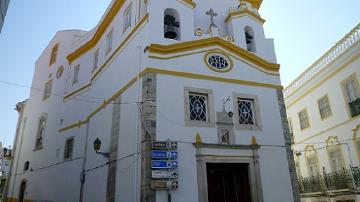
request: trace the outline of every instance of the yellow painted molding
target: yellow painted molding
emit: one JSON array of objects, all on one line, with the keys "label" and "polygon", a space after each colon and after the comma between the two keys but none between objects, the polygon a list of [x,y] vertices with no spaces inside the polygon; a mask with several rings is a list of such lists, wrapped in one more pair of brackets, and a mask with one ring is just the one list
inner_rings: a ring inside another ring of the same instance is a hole
[{"label": "yellow painted molding", "polygon": [[[358,54],[354,56],[348,61],[342,65],[337,69],[329,75],[323,79],[318,82],[317,84],[310,88],[299,96],[298,98],[293,101],[289,103],[286,103],[286,109],[288,109],[306,96],[315,90],[328,80],[332,78],[342,70],[359,58],[360,58],[360,53],[358,53]],[[302,85],[302,87],[295,89],[292,93],[287,96],[287,98],[292,96],[299,90],[303,87]],[[320,74],[323,71],[321,71],[316,74],[308,81],[306,82],[309,82]],[[332,65],[335,61],[332,62],[332,63],[328,65],[328,66]]]},{"label": "yellow painted molding", "polygon": [[178,53],[200,49],[213,46],[219,46],[232,53],[246,60],[267,70],[272,71],[279,71],[281,65],[277,64],[271,63],[259,57],[254,54],[239,47],[218,37],[213,37],[211,38],[184,42],[168,45],[152,44],[150,45],[148,51],[151,53],[165,55],[173,54]]},{"label": "yellow painted molding", "polygon": [[264,0],[244,0],[242,1],[247,2],[251,4],[252,6],[253,7],[257,9],[259,9],[260,8],[263,1]]},{"label": "yellow painted molding", "polygon": [[252,18],[261,24],[263,24],[267,21],[265,20],[259,16],[255,14],[248,10],[240,10],[242,11],[230,12],[228,15],[225,19],[225,23],[228,24],[232,19],[245,16],[248,16]]},{"label": "yellow painted molding", "polygon": [[282,89],[283,87],[279,85],[276,85],[256,82],[227,78],[211,76],[204,75],[185,72],[174,71],[155,68],[147,68],[134,77],[114,94],[106,100],[92,112],[83,120],[80,120],[75,123],[60,129],[59,132],[61,133],[67,131],[71,129],[80,127],[81,125],[85,124],[93,117],[102,110],[130,87],[139,79],[143,77],[147,73],[153,73],[165,75],[175,76],[189,78],[207,80],[215,81],[234,84],[261,87],[277,89]]},{"label": "yellow painted molding", "polygon": [[115,50],[109,58],[105,61],[101,67],[97,69],[98,70],[94,72],[91,78],[91,81],[95,80],[95,79],[99,74],[109,63],[118,52],[123,49],[123,48],[128,42],[137,32],[137,31],[143,27],[145,23],[147,23],[149,18],[149,14],[146,14],[138,23],[135,27],[128,35],[123,41]]},{"label": "yellow painted molding", "polygon": [[183,3],[193,9],[196,7],[196,3],[194,2],[192,1],[194,0],[177,0],[182,3]]},{"label": "yellow painted molding", "polygon": [[77,94],[87,89],[91,86],[91,83],[90,83],[88,84],[87,84],[72,92],[64,96],[64,100],[66,100],[70,98],[71,97],[72,97]]},{"label": "yellow painted molding", "polygon": [[79,48],[67,56],[67,59],[70,63],[75,60],[95,46],[101,38],[104,33],[115,17],[118,12],[122,7],[125,1],[126,0],[116,0],[112,6],[102,22],[101,22],[92,38],[87,42]]}]

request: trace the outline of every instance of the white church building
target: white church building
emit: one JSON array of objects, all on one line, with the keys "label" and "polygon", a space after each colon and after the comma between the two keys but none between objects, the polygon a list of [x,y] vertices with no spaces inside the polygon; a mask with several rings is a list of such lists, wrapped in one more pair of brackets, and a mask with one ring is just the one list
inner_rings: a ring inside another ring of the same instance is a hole
[{"label": "white church building", "polygon": [[307,202],[319,201],[338,202],[360,202],[360,92],[360,23],[347,34],[289,85],[284,91],[285,100],[291,133],[293,133],[293,146],[295,161],[300,186],[301,200]]},{"label": "white church building", "polygon": [[144,0],[113,0],[97,26],[90,31],[70,30],[58,31],[36,62],[31,92],[28,100],[18,104],[19,118],[13,150],[13,159],[9,182],[6,186],[7,201],[45,201],[70,202],[74,201],[95,202],[107,201],[130,202],[134,201],[159,202],[171,201],[175,202],[192,201],[285,202],[300,201],[285,107],[273,40],[265,37],[263,26],[265,21],[258,12],[263,0]]}]

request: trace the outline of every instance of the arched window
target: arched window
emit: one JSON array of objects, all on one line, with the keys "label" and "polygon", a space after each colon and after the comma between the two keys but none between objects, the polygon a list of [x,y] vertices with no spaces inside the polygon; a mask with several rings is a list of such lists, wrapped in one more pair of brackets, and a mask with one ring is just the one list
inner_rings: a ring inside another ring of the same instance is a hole
[{"label": "arched window", "polygon": [[180,19],[179,15],[177,11],[173,9],[166,9],[164,13],[164,38],[179,40],[180,38]]},{"label": "arched window", "polygon": [[26,182],[27,181],[23,180],[20,185],[20,187],[18,199],[19,202],[24,202],[25,200],[24,201],[25,196],[26,186]]},{"label": "arched window", "polygon": [[52,49],[51,55],[50,57],[49,66],[55,63],[56,61],[58,51],[59,47],[59,46],[58,42]]},{"label": "arched window", "polygon": [[30,163],[31,162],[27,161],[24,163],[24,171],[30,170],[29,169]]},{"label": "arched window", "polygon": [[247,50],[252,52],[256,52],[256,50],[255,37],[254,32],[252,28],[248,26],[246,26],[245,29],[245,36],[247,48]]},{"label": "arched window", "polygon": [[43,139],[45,135],[45,131],[46,125],[47,115],[45,114],[41,116],[39,122],[37,135],[35,144],[35,148],[36,150],[38,149],[42,149],[43,145]]}]

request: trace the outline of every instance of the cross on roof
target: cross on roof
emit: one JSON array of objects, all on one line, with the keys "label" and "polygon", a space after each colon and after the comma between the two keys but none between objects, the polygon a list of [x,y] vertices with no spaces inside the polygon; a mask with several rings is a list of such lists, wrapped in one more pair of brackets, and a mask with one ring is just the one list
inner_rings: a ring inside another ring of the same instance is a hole
[{"label": "cross on roof", "polygon": [[215,18],[218,14],[214,12],[215,11],[211,8],[210,10],[205,13],[205,14],[210,16],[210,18],[211,22],[210,27],[215,26],[216,28],[216,24],[214,22],[214,16]]}]

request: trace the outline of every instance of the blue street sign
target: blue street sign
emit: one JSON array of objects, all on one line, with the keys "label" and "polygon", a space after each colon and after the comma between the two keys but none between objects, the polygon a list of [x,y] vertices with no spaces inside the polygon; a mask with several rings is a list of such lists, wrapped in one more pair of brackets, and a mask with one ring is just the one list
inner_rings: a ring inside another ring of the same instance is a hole
[{"label": "blue street sign", "polygon": [[153,150],[151,154],[151,157],[157,159],[155,158],[162,159],[177,159],[178,155],[177,151],[171,151],[157,150]]},{"label": "blue street sign", "polygon": [[174,169],[178,168],[178,163],[177,161],[173,161],[157,160],[152,160],[152,168],[159,169]]}]

